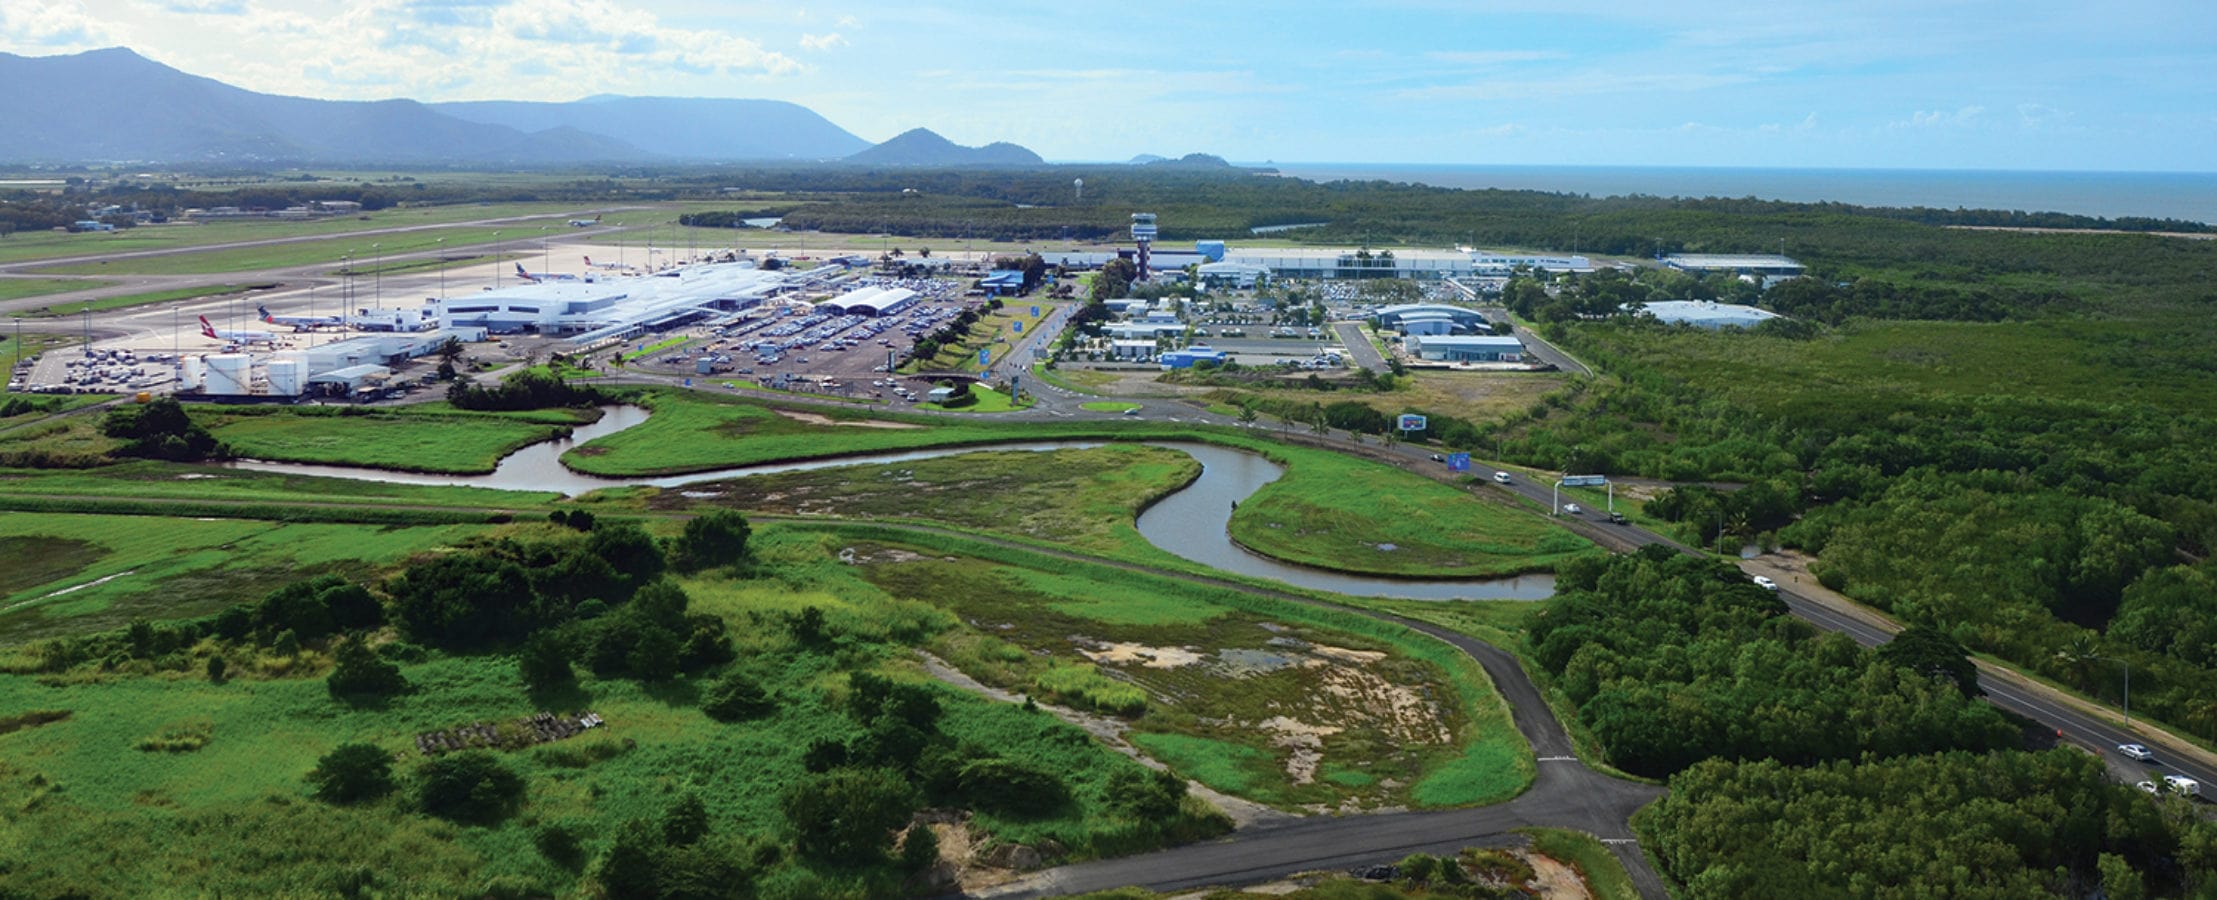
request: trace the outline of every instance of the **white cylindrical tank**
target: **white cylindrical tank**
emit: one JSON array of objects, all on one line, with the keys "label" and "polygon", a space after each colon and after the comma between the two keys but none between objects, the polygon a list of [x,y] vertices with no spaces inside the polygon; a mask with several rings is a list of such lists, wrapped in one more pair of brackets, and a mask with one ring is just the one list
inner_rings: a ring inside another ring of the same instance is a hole
[{"label": "white cylindrical tank", "polygon": [[205,382],[205,364],[201,356],[184,356],[181,361],[180,382],[180,390],[192,391],[201,389]]},{"label": "white cylindrical tank", "polygon": [[250,394],[252,381],[252,356],[245,354],[213,354],[205,357],[207,368],[204,393],[215,396],[240,396]]},{"label": "white cylindrical tank", "polygon": [[307,365],[304,360],[296,358],[281,358],[272,360],[268,366],[268,377],[269,391],[273,396],[296,397],[306,392]]}]

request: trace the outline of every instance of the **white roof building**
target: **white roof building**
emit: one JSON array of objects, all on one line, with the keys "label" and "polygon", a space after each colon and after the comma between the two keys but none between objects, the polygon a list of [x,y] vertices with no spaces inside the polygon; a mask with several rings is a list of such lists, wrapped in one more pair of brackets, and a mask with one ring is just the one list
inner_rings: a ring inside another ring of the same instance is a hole
[{"label": "white roof building", "polygon": [[1642,313],[1669,324],[1684,324],[1702,328],[1715,329],[1725,327],[1751,328],[1766,320],[1781,318],[1778,314],[1750,306],[1718,303],[1711,301],[1659,301],[1643,304]]}]

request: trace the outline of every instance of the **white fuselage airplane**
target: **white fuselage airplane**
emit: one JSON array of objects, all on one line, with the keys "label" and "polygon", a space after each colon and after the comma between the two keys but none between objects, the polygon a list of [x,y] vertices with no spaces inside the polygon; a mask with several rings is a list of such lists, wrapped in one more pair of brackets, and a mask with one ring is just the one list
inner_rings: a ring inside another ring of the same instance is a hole
[{"label": "white fuselage airplane", "polygon": [[583,228],[599,224],[601,217],[597,215],[591,219],[575,219],[569,220],[568,224],[572,227]]},{"label": "white fuselage airplane", "polygon": [[344,324],[342,316],[288,316],[274,315],[263,306],[257,306],[257,312],[261,321],[267,324],[289,326],[298,331],[312,330],[317,328],[338,327]]},{"label": "white fuselage airplane", "polygon": [[588,255],[584,259],[585,264],[591,268],[607,270],[628,270],[635,269],[635,266],[619,263],[593,263]]},{"label": "white fuselage airplane", "polygon": [[216,329],[205,316],[198,317],[203,336],[225,342],[247,344],[258,343],[275,345],[276,336],[270,332],[242,330]]},{"label": "white fuselage airplane", "polygon": [[521,263],[515,263],[515,271],[518,276],[528,282],[537,283],[552,281],[574,281],[579,280],[575,275],[560,273],[532,273],[527,271]]}]

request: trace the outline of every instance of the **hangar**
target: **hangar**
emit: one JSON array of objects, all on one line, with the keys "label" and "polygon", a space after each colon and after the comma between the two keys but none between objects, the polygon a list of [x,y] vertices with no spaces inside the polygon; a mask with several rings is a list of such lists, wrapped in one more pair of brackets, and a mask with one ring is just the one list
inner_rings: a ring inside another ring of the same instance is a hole
[{"label": "hangar", "polygon": [[1522,362],[1524,350],[1520,340],[1513,336],[1411,336],[1406,343],[1410,352],[1427,361],[1461,362]]}]

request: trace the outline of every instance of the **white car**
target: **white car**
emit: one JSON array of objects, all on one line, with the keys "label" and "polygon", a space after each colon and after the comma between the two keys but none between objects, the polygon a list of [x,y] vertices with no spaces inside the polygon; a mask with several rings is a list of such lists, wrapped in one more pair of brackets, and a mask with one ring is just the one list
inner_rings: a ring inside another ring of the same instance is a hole
[{"label": "white car", "polygon": [[1765,590],[1774,591],[1780,590],[1778,584],[1773,580],[1765,576],[1758,575],[1751,578],[1751,581],[1757,586]]},{"label": "white car", "polygon": [[2135,743],[2119,744],[2117,750],[2125,756],[2136,761],[2149,761],[2153,759],[2153,752],[2143,745]]},{"label": "white car", "polygon": [[2140,781],[2135,784],[2135,788],[2152,795],[2160,794],[2160,788],[2152,781]]},{"label": "white car", "polygon": [[1501,484],[1509,484],[1512,480],[1510,473],[1503,471],[1496,471],[1492,477],[1495,482]]},{"label": "white car", "polygon": [[1571,515],[1581,515],[1583,511],[1581,506],[1576,503],[1566,503],[1563,508],[1565,512]]}]

